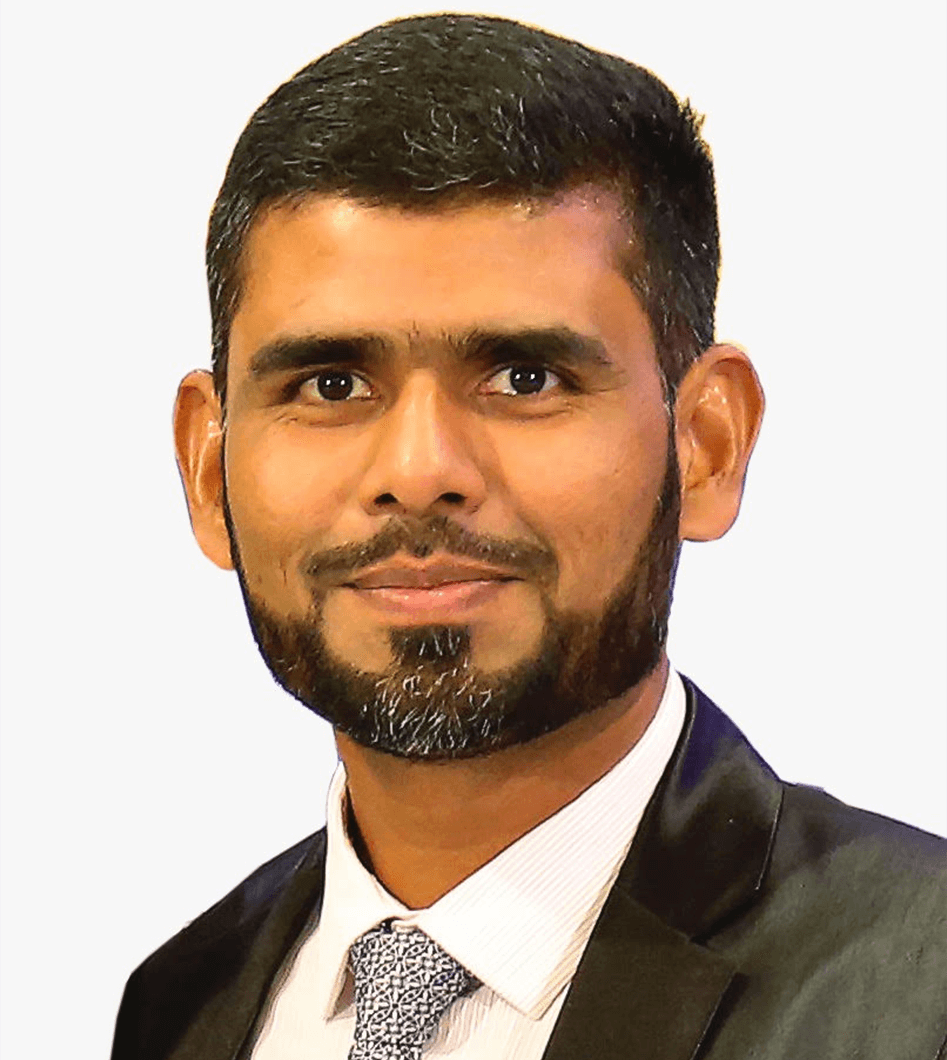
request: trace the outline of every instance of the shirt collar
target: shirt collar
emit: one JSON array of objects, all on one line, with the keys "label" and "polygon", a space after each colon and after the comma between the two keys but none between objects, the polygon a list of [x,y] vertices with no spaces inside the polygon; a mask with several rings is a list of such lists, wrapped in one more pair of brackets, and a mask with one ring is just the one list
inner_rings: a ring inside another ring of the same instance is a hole
[{"label": "shirt collar", "polygon": [[421,928],[477,978],[525,1016],[538,1019],[571,980],[609,890],[628,851],[644,811],[671,756],[685,720],[685,692],[679,676],[671,671],[657,712],[640,740],[612,769],[575,799],[515,842],[428,908],[411,911],[384,889],[359,861],[345,830],[345,773],[340,763],[328,792],[326,890],[319,927],[321,953],[319,994],[328,1019],[347,1003],[347,958],[350,945],[367,930],[389,918]]},{"label": "shirt collar", "polygon": [[327,822],[326,887],[318,926],[320,957],[318,969],[317,995],[324,1007],[324,1018],[329,1019],[349,1000],[345,991],[348,963],[348,953],[352,943],[368,930],[387,919],[410,917],[411,910],[389,893],[361,863],[348,836],[345,820],[347,803],[345,767],[340,762],[331,780],[327,798]]}]

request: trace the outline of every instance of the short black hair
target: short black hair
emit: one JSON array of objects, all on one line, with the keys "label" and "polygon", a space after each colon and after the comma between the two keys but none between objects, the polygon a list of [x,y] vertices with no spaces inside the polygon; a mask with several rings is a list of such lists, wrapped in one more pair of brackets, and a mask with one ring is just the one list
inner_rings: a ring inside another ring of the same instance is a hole
[{"label": "short black hair", "polygon": [[511,20],[473,15],[445,14],[396,20],[372,29],[320,57],[278,88],[254,114],[236,145],[209,222],[207,265],[212,320],[213,370],[217,393],[225,400],[229,332],[241,295],[241,258],[250,228],[263,208],[314,194],[343,194],[363,203],[432,211],[459,203],[520,198],[541,201],[579,184],[596,183],[618,191],[633,238],[625,272],[648,314],[667,394],[672,394],[689,366],[712,341],[719,262],[718,226],[712,160],[700,133],[702,120],[652,73],[622,59]]}]

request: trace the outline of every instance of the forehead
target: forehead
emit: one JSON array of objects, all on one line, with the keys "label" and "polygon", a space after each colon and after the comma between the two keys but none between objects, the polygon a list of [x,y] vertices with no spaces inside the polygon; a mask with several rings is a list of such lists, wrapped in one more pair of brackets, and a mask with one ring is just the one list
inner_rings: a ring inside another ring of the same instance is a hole
[{"label": "forehead", "polygon": [[308,334],[368,333],[423,342],[480,328],[568,328],[608,342],[610,334],[630,329],[640,340],[650,329],[619,263],[629,254],[629,228],[622,218],[617,197],[596,188],[571,191],[550,202],[487,202],[424,213],[385,206],[370,206],[342,197],[316,196],[270,209],[254,224],[246,245],[242,271],[243,291],[231,332],[231,370],[239,372],[260,346],[278,339]]}]

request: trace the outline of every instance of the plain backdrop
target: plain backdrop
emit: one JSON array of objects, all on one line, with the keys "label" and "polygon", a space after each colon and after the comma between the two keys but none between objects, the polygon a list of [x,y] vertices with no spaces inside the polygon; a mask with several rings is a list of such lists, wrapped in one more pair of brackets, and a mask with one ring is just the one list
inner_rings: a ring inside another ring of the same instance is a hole
[{"label": "plain backdrop", "polygon": [[[123,980],[143,957],[267,858],[320,826],[335,752],[327,726],[275,688],[251,641],[234,577],[214,569],[193,544],[172,453],[169,415],[177,381],[190,367],[208,365],[209,327],[202,259],[205,220],[235,140],[252,111],[275,86],[321,52],[383,19],[437,8],[355,0],[342,4],[193,0],[141,5],[95,0],[28,4],[21,0],[3,10],[2,104],[3,870],[2,1048],[9,1060],[106,1057]],[[730,713],[784,778],[817,784],[846,800],[934,831],[946,830],[945,639],[945,9],[941,1],[864,2],[555,4],[501,0],[478,9],[528,20],[647,65],[703,113],[716,163],[724,260],[717,334],[749,348],[768,393],[768,410],[739,524],[722,543],[685,547],[674,608],[670,657]]]}]

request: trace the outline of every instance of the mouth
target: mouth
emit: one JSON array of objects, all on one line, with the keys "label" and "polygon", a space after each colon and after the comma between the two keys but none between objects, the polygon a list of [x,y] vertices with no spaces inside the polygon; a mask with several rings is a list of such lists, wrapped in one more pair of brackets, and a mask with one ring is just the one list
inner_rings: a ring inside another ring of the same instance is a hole
[{"label": "mouth", "polygon": [[522,580],[498,568],[455,560],[442,560],[429,563],[417,564],[401,561],[372,568],[347,582],[342,587],[353,591],[359,599],[380,610],[407,618],[423,618],[428,621],[456,621],[499,596],[512,584]]}]

